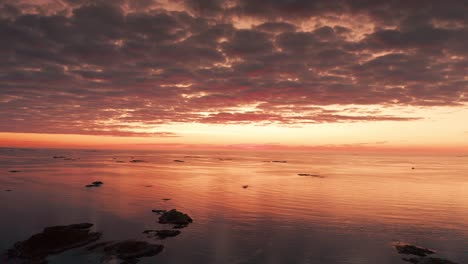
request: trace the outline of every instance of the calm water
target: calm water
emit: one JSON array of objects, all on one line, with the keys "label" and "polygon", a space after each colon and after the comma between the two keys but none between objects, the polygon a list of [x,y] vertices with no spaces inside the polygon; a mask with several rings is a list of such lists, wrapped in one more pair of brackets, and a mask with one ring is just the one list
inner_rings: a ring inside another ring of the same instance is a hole
[{"label": "calm water", "polygon": [[[47,226],[86,222],[95,223],[95,229],[104,233],[102,240],[139,239],[165,244],[165,250],[156,257],[142,259],[140,263],[315,263],[325,264],[346,263],[393,264],[404,263],[391,245],[398,240],[438,250],[439,255],[461,264],[468,263],[468,157],[452,155],[387,155],[286,152],[113,151],[0,149],[0,252],[4,251],[17,241],[25,239]],[[151,210],[173,208],[188,213],[195,221],[178,236],[160,241],[148,239],[141,233],[146,229],[158,229],[157,217]],[[50,263],[97,263],[98,257],[77,249],[49,258]],[[89,189],[82,187],[96,180],[104,181],[103,187]],[[320,174],[326,178],[300,177],[298,173]],[[69,161],[51,158],[60,155],[80,159]],[[130,158],[145,159],[146,163],[129,163]],[[287,160],[287,163],[263,162],[272,160]],[[173,159],[182,159],[185,163],[175,163]],[[21,170],[11,174],[9,170]]]}]

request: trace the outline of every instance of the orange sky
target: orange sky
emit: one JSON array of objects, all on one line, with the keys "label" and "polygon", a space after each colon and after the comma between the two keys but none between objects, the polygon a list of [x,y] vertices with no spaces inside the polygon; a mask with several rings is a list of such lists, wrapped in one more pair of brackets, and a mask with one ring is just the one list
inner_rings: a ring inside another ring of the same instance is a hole
[{"label": "orange sky", "polygon": [[[288,149],[349,150],[374,150],[379,151],[412,150],[446,151],[459,152],[468,151],[468,123],[462,121],[468,114],[468,109],[444,107],[446,108],[412,109],[411,114],[419,116],[427,116],[423,119],[403,122],[393,121],[338,123],[313,124],[297,126],[241,124],[199,124],[195,123],[168,125],[159,125],[152,128],[148,127],[143,130],[147,132],[162,130],[174,132],[174,136],[147,136],[143,137],[125,136],[61,134],[33,133],[0,133],[0,146],[6,147],[99,148],[147,149],[176,148],[197,148]],[[140,127],[135,132],[142,132]]]}]

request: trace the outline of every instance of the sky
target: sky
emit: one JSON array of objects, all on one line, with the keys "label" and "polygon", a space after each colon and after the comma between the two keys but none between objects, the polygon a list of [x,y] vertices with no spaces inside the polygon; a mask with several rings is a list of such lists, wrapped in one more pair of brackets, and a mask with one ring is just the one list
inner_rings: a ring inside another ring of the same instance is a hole
[{"label": "sky", "polygon": [[66,0],[1,0],[0,8],[0,147],[97,147],[156,148],[163,146],[219,146],[259,148],[447,149],[468,151],[468,6],[465,0],[416,0],[410,1],[384,0],[226,0],[114,0],[110,1]]}]

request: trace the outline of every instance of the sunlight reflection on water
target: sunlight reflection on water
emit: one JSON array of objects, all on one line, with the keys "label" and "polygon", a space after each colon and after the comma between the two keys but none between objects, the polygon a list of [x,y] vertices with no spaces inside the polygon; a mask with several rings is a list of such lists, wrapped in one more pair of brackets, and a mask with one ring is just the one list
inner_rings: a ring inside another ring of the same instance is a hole
[{"label": "sunlight reflection on water", "polygon": [[[93,222],[96,230],[103,231],[105,241],[130,238],[147,239],[140,233],[146,229],[157,229],[156,216],[150,210],[176,208],[191,215],[196,220],[177,237],[159,241],[167,247],[163,253],[152,258],[143,259],[140,263],[184,263],[188,260],[195,263],[404,263],[391,246],[393,241],[404,241],[436,249],[442,255],[460,263],[468,263],[468,158],[451,156],[371,155],[293,152],[221,152],[109,151],[0,149],[0,207],[2,211],[0,230],[0,250],[4,251],[16,241],[23,240],[47,226],[80,222]],[[78,249],[50,258],[50,263],[94,263],[97,256],[87,255]],[[103,187],[87,189],[83,186],[97,180],[104,181]],[[298,176],[298,173],[320,174],[326,178]],[[56,154],[79,159],[75,160],[52,159]],[[146,161],[141,163],[128,163],[132,158]],[[287,163],[264,162],[285,159]],[[186,162],[174,162],[175,158]],[[9,170],[21,170],[10,174]]]}]

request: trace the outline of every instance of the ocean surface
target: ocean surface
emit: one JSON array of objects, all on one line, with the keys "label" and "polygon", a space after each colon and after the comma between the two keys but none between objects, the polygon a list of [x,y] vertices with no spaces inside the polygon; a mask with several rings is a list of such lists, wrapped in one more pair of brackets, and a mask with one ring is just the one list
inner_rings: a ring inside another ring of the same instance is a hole
[{"label": "ocean surface", "polygon": [[[103,233],[102,241],[109,240],[138,239],[162,244],[166,247],[160,255],[141,259],[140,263],[227,263],[238,264],[245,263],[392,264],[405,263],[392,245],[398,241],[435,249],[440,256],[462,264],[468,263],[468,156],[431,153],[425,155],[244,151],[147,151],[12,149],[2,148],[0,154],[0,252],[4,252],[17,241],[24,240],[48,226],[88,222],[96,224],[92,229]],[[188,213],[195,220],[179,236],[162,240],[147,237],[141,233],[147,229],[162,229],[151,209],[173,209]],[[99,263],[99,257],[80,248],[49,257],[49,263]],[[85,185],[98,180],[105,183],[99,188],[84,188]],[[298,176],[300,173],[318,174],[323,177]],[[52,156],[65,156],[72,160],[56,159]],[[130,163],[130,159],[140,159],[146,162]]]}]

